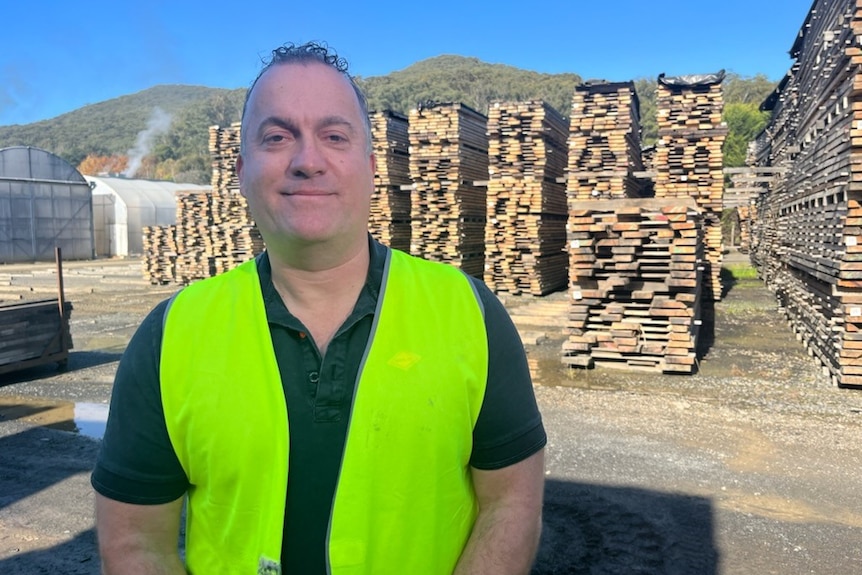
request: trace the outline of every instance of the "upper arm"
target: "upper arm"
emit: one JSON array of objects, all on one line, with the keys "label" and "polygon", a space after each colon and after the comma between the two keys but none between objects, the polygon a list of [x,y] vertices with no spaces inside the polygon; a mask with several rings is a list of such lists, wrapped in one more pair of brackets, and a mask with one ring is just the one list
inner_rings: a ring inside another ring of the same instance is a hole
[{"label": "upper arm", "polygon": [[525,351],[518,332],[507,311],[498,298],[480,280],[474,280],[475,285],[485,307],[485,319],[488,342],[488,362],[487,385],[480,412],[474,428],[473,437],[474,441],[470,464],[474,468],[489,470],[503,468],[519,462],[540,450],[546,444],[546,435],[536,400]]},{"label": "upper arm", "polygon": [[471,468],[471,474],[479,506],[480,513],[499,507],[506,507],[519,510],[524,521],[532,518],[540,520],[544,487],[544,448],[540,450],[515,464],[498,469],[488,470]]},{"label": "upper arm", "polygon": [[178,551],[178,545],[183,502],[183,497],[168,503],[156,505],[135,505],[111,499],[96,493],[96,518],[97,536],[104,574],[151,573],[185,573]]},{"label": "upper arm", "polygon": [[167,302],[163,302],[152,311],[134,334],[119,364],[113,386],[108,420],[91,480],[94,489],[101,494],[118,501],[135,504],[158,504],[170,502],[182,496],[189,485],[183,469],[173,449],[167,430],[161,399],[159,375],[159,357],[164,310]]}]

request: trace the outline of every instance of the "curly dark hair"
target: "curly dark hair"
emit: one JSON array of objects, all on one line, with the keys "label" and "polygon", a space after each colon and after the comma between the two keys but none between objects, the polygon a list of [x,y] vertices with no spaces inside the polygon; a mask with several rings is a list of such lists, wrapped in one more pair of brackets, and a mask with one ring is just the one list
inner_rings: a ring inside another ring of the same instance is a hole
[{"label": "curly dark hair", "polygon": [[371,127],[366,96],[364,94],[348,71],[349,66],[347,60],[340,56],[325,43],[317,42],[308,42],[300,45],[288,43],[273,49],[269,61],[263,60],[263,67],[251,84],[247,91],[242,111],[242,121],[244,122],[249,99],[259,79],[271,68],[278,65],[319,63],[330,67],[347,78],[355,93],[362,113],[363,125],[365,130],[368,150],[371,151],[372,145]]}]

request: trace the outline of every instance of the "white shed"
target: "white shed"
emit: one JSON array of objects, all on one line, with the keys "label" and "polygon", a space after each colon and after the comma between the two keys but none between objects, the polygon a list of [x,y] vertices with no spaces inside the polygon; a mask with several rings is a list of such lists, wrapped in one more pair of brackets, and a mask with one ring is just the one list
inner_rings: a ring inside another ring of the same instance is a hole
[{"label": "white shed", "polygon": [[101,257],[112,256],[124,256],[143,253],[143,228],[149,226],[171,225],[176,223],[176,193],[182,191],[202,191],[211,190],[211,186],[160,181],[97,176],[84,176],[92,188],[93,204],[93,223],[96,254]]}]

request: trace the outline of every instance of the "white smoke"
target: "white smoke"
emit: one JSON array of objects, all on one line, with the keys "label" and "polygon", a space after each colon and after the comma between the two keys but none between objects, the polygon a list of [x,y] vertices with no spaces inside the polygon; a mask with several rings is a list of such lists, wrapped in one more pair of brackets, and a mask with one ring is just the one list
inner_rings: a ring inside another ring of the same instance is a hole
[{"label": "white smoke", "polygon": [[143,159],[149,152],[157,136],[168,131],[173,117],[159,107],[155,107],[152,112],[147,124],[146,128],[137,134],[135,145],[127,152],[128,160],[127,168],[122,174],[126,177],[134,177],[141,165]]}]

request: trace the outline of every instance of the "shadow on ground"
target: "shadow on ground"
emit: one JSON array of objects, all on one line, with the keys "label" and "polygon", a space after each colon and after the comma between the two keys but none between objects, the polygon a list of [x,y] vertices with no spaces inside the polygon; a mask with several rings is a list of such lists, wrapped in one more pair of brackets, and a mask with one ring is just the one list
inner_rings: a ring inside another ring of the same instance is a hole
[{"label": "shadow on ground", "polygon": [[718,552],[714,541],[712,504],[704,498],[663,493],[641,489],[549,480],[546,484],[542,543],[532,575],[589,575],[593,574],[686,575],[692,574],[711,575],[718,573]]},{"label": "shadow on ground", "polygon": [[[546,482],[543,537],[532,575],[576,574],[711,575],[718,574],[718,554],[714,541],[712,504],[704,498],[671,494],[641,489],[552,480]],[[39,428],[32,428],[0,438],[0,512],[91,468],[98,443],[70,434],[60,434]],[[90,497],[88,483],[79,481],[74,484],[74,494],[65,489],[49,511],[59,519],[73,519],[80,527],[62,542],[46,548],[16,550],[0,559],[0,574],[61,573],[71,575],[98,575],[99,562],[89,503],[80,503]],[[38,531],[46,530],[46,526],[30,525]],[[51,523],[51,514],[39,520]]]}]

